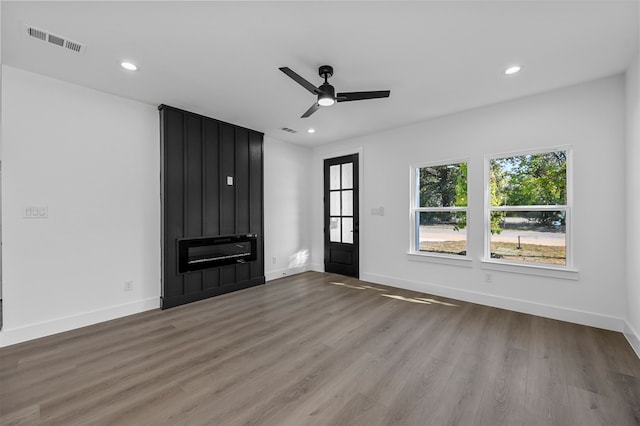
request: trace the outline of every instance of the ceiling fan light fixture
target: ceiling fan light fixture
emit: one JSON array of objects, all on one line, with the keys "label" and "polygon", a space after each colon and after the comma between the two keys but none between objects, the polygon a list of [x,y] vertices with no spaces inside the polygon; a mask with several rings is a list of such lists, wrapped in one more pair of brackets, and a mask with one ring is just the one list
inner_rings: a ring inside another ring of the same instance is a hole
[{"label": "ceiling fan light fixture", "polygon": [[330,106],[334,104],[335,102],[335,100],[330,96],[326,94],[321,94],[320,96],[319,94],[318,104],[322,106]]},{"label": "ceiling fan light fixture", "polygon": [[[326,82],[319,87],[318,100],[318,104],[321,106],[332,106],[335,102],[335,88]],[[327,76],[325,73],[325,80]]]}]

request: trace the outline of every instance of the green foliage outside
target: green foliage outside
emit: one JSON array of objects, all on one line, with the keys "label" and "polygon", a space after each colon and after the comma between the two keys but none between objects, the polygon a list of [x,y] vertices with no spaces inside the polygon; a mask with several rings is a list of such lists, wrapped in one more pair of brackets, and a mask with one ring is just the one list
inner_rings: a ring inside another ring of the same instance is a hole
[{"label": "green foliage outside", "polygon": [[[490,201],[492,206],[505,206],[566,205],[566,151],[551,152],[495,159],[490,161]],[[468,167],[466,163],[419,168],[419,207],[466,207],[468,202]],[[467,226],[466,214],[462,212],[437,212],[427,213],[421,212],[419,225],[452,224],[456,230],[463,229]],[[516,216],[523,216],[538,224],[548,226],[564,226],[565,217],[562,211],[552,212],[517,212]],[[501,233],[505,218],[511,213],[501,212],[491,212],[491,233]]]},{"label": "green foliage outside", "polygon": [[[510,157],[490,160],[491,206],[511,206],[566,205],[566,151],[561,151]],[[515,213],[519,216],[523,216],[540,225],[549,226],[565,226],[565,215],[561,210],[552,212],[537,212]],[[502,220],[510,213],[492,212],[492,233],[500,233]]]},{"label": "green foliage outside", "polygon": [[[500,190],[505,187],[505,177],[500,168],[499,164],[491,160],[490,165],[490,202],[492,206],[505,204],[506,198],[503,190]],[[505,217],[505,212],[491,212],[490,223],[490,230],[492,234],[500,234],[502,230],[501,225],[504,221]]]},{"label": "green foliage outside", "polygon": [[[419,195],[420,207],[467,207],[467,163],[454,164],[440,166],[424,167],[419,169]],[[466,228],[466,214],[462,212],[421,212],[419,215],[420,225],[452,224],[456,230]]]},{"label": "green foliage outside", "polygon": [[[466,163],[428,167],[419,168],[420,196],[420,202],[419,207],[450,207],[459,206],[458,202],[463,202],[466,207],[466,175],[467,167]],[[464,182],[464,198],[459,200],[459,193],[463,190],[458,188],[462,179]]]}]

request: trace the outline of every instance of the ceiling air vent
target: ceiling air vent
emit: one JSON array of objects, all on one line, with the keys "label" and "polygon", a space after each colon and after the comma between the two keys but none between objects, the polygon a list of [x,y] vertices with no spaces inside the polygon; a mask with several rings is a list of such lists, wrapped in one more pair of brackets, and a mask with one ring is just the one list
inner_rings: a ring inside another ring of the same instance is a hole
[{"label": "ceiling air vent", "polygon": [[293,129],[286,127],[284,127],[280,129],[286,132],[294,134],[298,132],[297,131]]},{"label": "ceiling air vent", "polygon": [[80,43],[65,38],[48,32],[44,30],[29,26],[26,26],[26,30],[28,35],[39,40],[48,42],[51,44],[58,46],[76,53],[83,54],[85,50],[85,46]]},{"label": "ceiling air vent", "polygon": [[76,42],[68,40],[65,41],[65,46],[66,48],[78,53],[83,53],[83,50],[84,46]]},{"label": "ceiling air vent", "polygon": [[59,37],[52,34],[49,34],[48,39],[49,42],[58,46],[63,47],[64,45],[65,40],[64,39]]},{"label": "ceiling air vent", "polygon": [[28,26],[27,31],[30,36],[44,41],[45,40],[47,39],[47,33],[41,30],[35,28],[29,27]]}]

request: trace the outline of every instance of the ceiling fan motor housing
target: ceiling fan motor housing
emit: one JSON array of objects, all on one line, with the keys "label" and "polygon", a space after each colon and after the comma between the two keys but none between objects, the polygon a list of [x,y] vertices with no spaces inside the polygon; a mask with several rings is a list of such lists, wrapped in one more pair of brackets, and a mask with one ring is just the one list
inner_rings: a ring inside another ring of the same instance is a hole
[{"label": "ceiling fan motor housing", "polygon": [[319,67],[319,75],[324,78],[325,78],[325,80],[333,75],[333,67],[328,65],[323,65]]},{"label": "ceiling fan motor housing", "polygon": [[[327,83],[323,83],[319,88],[322,93],[318,96],[335,98],[335,88],[331,85]],[[323,93],[326,96],[322,96]]]}]

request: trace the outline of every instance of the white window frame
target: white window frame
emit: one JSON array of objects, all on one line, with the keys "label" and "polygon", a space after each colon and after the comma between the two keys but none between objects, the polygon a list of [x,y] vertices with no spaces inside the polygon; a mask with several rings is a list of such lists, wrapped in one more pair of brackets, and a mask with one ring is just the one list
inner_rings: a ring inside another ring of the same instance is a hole
[{"label": "white window frame", "polygon": [[[472,266],[469,254],[469,238],[470,219],[468,201],[466,207],[419,207],[419,168],[434,167],[465,163],[468,171],[469,163],[469,159],[453,159],[451,160],[427,162],[411,165],[409,171],[410,180],[409,237],[409,247],[408,254],[409,260],[426,261],[433,261],[437,263],[441,263],[468,266]],[[419,244],[419,231],[416,225],[417,221],[416,216],[419,212],[458,212],[463,210],[466,214],[467,227],[466,225],[466,255],[461,255],[420,251],[417,248]],[[468,188],[468,174],[467,177],[467,201],[469,197]]]},{"label": "white window frame", "polygon": [[[486,269],[570,279],[578,280],[577,271],[574,267],[572,230],[573,188],[573,151],[571,146],[563,145],[525,150],[496,154],[486,155],[484,163],[484,254],[481,266]],[[557,151],[566,151],[566,185],[567,197],[565,205],[510,206],[491,206],[490,191],[490,161],[497,159],[536,154],[542,154]],[[491,214],[495,211],[565,211],[565,265],[558,265],[521,262],[510,260],[495,259],[491,258]]]}]

